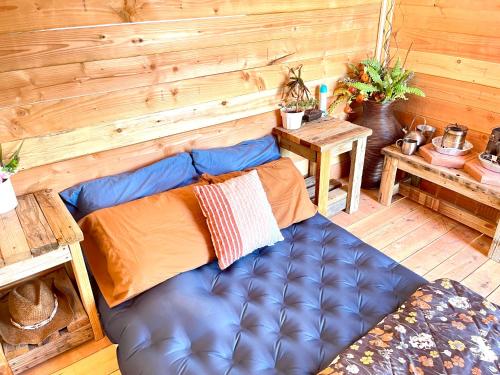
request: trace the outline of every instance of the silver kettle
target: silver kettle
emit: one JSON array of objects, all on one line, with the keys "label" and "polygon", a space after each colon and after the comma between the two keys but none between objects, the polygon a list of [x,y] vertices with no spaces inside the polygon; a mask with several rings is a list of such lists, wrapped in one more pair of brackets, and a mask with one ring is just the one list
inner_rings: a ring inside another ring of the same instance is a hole
[{"label": "silver kettle", "polygon": [[423,117],[419,116],[415,116],[412,121],[412,122],[408,128],[404,128],[402,129],[405,135],[404,138],[407,139],[411,139],[416,141],[418,147],[425,144],[427,140],[427,138],[419,128],[417,128],[421,125],[419,125],[413,130],[412,130],[415,122],[418,117],[420,117],[424,119],[424,124],[422,125],[426,126],[426,119]]}]

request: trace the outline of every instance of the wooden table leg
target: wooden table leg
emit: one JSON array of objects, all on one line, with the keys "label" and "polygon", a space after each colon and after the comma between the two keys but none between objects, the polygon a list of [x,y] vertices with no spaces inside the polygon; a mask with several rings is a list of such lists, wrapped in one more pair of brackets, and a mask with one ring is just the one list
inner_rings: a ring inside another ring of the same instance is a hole
[{"label": "wooden table leg", "polygon": [[346,205],[346,212],[350,214],[356,212],[359,207],[361,184],[365,154],[367,138],[362,138],[353,142],[351,153],[351,158],[349,182]]},{"label": "wooden table leg", "polygon": [[83,257],[81,248],[79,243],[74,243],[70,245],[70,249],[72,257],[72,264],[73,270],[80,294],[83,305],[88,315],[94,334],[95,341],[102,339],[104,336],[98,315],[94,298]]},{"label": "wooden table leg", "polygon": [[316,173],[315,178],[316,182],[315,187],[315,203],[317,204],[319,212],[327,217],[328,209],[328,202],[329,188],[331,155],[330,151],[326,151],[317,153],[316,168]]},{"label": "wooden table leg", "polygon": [[0,345],[0,375],[12,375],[13,373],[10,367],[3,351],[2,345]]},{"label": "wooden table leg", "polygon": [[497,224],[497,226],[492,242],[488,255],[489,257],[497,262],[500,262],[500,220]]},{"label": "wooden table leg", "polygon": [[387,207],[391,204],[397,169],[398,169],[398,159],[386,155],[384,161],[381,183],[379,193],[379,202]]}]

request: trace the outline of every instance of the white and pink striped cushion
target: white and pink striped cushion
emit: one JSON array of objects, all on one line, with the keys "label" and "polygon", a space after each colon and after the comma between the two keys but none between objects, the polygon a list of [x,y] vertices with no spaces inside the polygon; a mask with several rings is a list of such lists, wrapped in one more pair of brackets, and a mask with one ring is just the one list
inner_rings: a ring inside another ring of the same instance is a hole
[{"label": "white and pink striped cushion", "polygon": [[223,183],[208,185],[202,185],[194,187],[202,211],[206,218],[220,268],[224,269],[240,258],[261,247],[267,246],[283,240],[282,236],[261,182],[256,171],[254,170],[244,175],[231,179]]}]

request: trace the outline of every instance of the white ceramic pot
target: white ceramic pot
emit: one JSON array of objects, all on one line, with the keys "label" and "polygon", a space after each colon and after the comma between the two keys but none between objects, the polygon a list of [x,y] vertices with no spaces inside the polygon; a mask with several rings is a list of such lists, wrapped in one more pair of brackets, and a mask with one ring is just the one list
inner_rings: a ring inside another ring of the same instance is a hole
[{"label": "white ceramic pot", "polygon": [[286,112],[285,110],[281,110],[281,114],[283,126],[284,128],[292,130],[300,128],[302,124],[302,120],[304,115],[304,111],[300,112]]},{"label": "white ceramic pot", "polygon": [[16,208],[18,203],[10,178],[1,183],[0,184],[0,214],[6,213]]}]

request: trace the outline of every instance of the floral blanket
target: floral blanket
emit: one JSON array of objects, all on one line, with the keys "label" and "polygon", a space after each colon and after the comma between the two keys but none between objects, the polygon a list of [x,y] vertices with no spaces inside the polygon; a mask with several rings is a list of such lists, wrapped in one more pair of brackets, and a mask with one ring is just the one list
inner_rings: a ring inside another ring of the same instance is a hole
[{"label": "floral blanket", "polygon": [[413,374],[417,375],[434,374],[468,374],[475,375],[500,374],[499,362],[500,350],[500,308],[457,282],[446,279],[441,279],[420,287],[396,312],[389,315],[366,335],[353,344],[337,357],[325,370],[321,371],[318,375],[383,374]]}]

